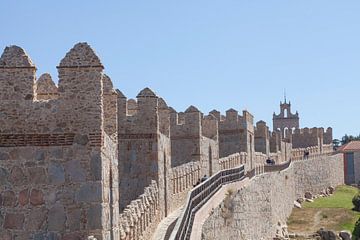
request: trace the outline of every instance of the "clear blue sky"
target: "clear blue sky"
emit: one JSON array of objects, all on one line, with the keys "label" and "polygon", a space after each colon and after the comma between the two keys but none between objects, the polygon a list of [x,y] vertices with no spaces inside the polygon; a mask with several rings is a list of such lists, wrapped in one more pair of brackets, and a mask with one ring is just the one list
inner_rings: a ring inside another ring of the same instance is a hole
[{"label": "clear blue sky", "polygon": [[248,0],[218,1],[205,0],[189,1],[135,1],[32,1],[0,0],[0,48],[13,44],[21,46],[28,52],[38,68],[38,75],[48,71],[57,83],[56,66],[70,48],[77,42],[86,41],[94,48],[104,64],[106,73],[112,78],[114,85],[130,98],[134,98],[141,89],[148,86],[178,111],[182,111],[193,104],[206,113],[214,108],[224,112],[227,108],[247,109],[254,114],[256,120],[264,120],[271,126],[272,112],[277,111],[285,88],[295,110],[300,112],[301,127],[333,126],[336,138],[346,133],[360,134],[360,110],[359,106],[360,70],[360,0],[339,1],[325,0],[281,1],[269,0],[257,1]]}]

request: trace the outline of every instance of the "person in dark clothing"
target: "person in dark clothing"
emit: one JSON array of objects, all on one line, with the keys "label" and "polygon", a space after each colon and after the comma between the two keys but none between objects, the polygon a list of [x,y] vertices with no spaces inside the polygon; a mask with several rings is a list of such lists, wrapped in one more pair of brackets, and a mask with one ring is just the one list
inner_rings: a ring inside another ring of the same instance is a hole
[{"label": "person in dark clothing", "polygon": [[208,176],[207,178],[207,175],[205,175],[201,178],[201,182],[205,182],[203,181],[207,180]]}]

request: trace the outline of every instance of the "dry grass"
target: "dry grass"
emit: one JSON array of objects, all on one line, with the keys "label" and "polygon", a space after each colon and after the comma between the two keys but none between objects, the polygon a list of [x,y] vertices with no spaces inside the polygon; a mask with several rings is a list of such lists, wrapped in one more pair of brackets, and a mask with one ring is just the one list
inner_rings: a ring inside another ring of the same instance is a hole
[{"label": "dry grass", "polygon": [[[333,230],[338,231],[346,229],[346,225],[350,222],[356,221],[358,218],[358,214],[354,214],[354,212],[350,210],[338,208],[323,208],[319,209],[315,208],[305,208],[301,209],[294,209],[288,221],[288,228],[289,232],[304,233],[312,233],[317,231],[322,227]],[[354,229],[347,229],[352,231]]]}]

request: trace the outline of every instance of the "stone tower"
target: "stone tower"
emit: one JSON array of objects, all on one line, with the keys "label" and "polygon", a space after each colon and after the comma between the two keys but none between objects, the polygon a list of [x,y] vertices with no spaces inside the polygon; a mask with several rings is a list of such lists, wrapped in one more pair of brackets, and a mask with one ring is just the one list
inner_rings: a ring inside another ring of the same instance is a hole
[{"label": "stone tower", "polygon": [[288,130],[292,130],[300,128],[299,127],[299,115],[297,111],[294,115],[291,111],[291,105],[290,100],[287,104],[286,97],[284,103],[280,102],[280,114],[276,115],[274,111],[273,116],[273,131],[277,131],[278,130],[280,131],[283,138],[288,134],[284,133]]}]

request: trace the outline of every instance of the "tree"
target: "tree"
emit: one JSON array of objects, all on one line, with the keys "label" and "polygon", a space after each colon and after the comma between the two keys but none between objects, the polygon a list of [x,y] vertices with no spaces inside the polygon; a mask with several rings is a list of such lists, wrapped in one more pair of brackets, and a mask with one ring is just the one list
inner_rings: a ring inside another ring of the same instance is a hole
[{"label": "tree", "polygon": [[334,147],[336,148],[340,146],[341,141],[338,139],[333,139],[333,141],[332,142]]},{"label": "tree", "polygon": [[343,145],[348,143],[352,141],[359,140],[360,140],[360,134],[357,136],[349,135],[345,134],[342,138],[341,140],[341,144]]}]

